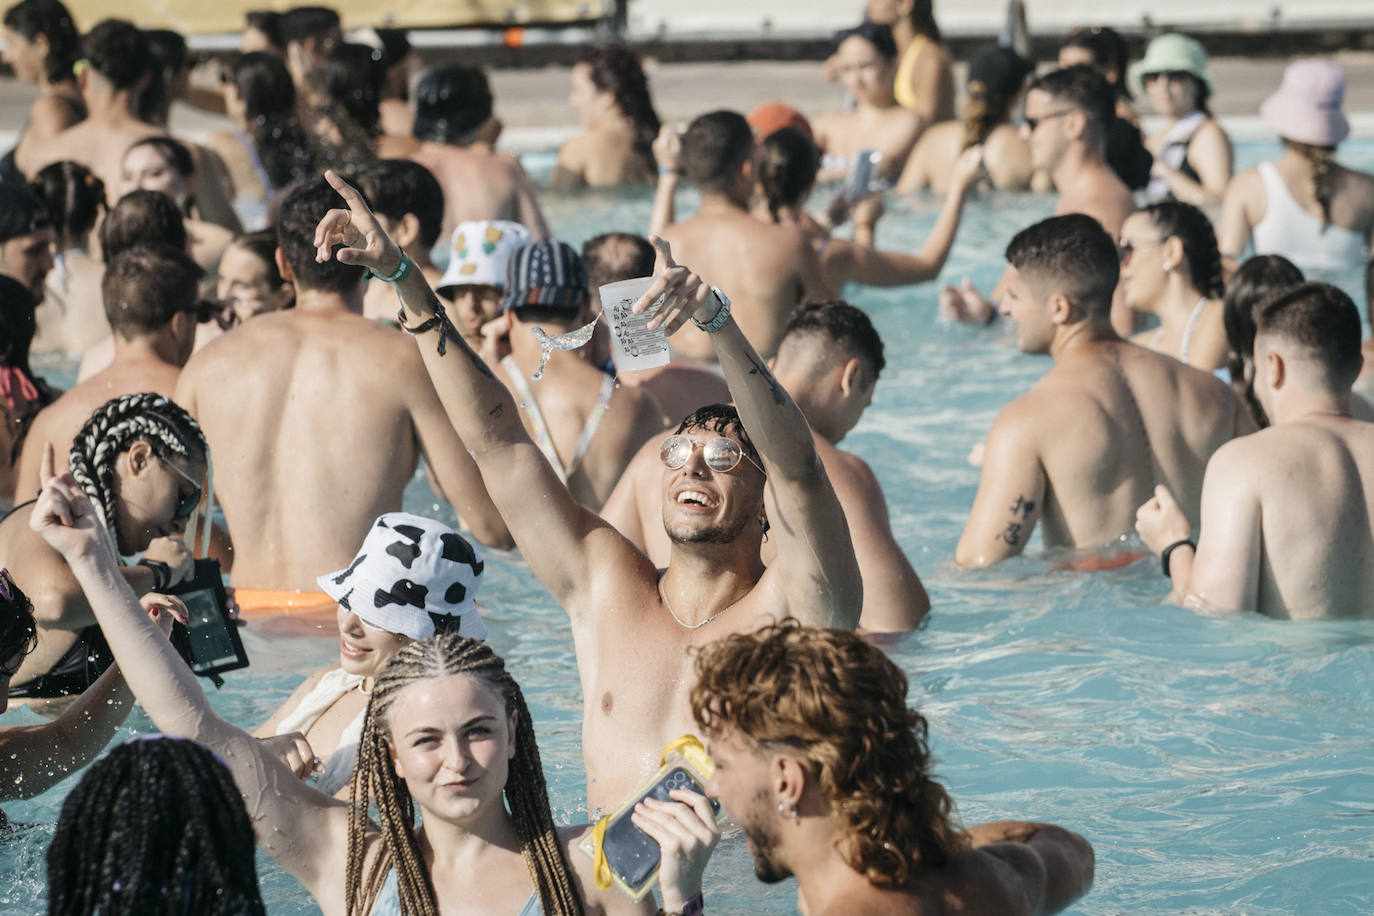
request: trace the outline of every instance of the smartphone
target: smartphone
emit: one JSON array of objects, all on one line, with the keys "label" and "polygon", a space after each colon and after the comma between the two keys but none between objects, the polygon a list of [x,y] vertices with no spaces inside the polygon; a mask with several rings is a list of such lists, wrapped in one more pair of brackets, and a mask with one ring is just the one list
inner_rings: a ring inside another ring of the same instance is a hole
[{"label": "smartphone", "polygon": [[248,667],[249,661],[236,625],[227,612],[227,597],[223,584],[219,562],[211,559],[195,560],[193,577],[168,589],[168,593],[180,598],[188,609],[188,625],[173,624],[172,641],[194,673],[220,683],[219,673]]},{"label": "smartphone", "polygon": [[[620,881],[631,888],[638,888],[646,883],[658,868],[660,860],[660,849],[658,843],[634,825],[630,817],[636,804],[645,798],[652,798],[662,801],[674,801],[668,793],[675,789],[686,789],[705,795],[705,788],[693,773],[683,766],[674,766],[665,772],[661,778],[624,808],[620,816],[608,824],[604,836],[603,847],[607,864]],[[707,797],[714,814],[720,814],[720,804],[713,798]]]},{"label": "smartphone", "polygon": [[845,184],[844,195],[850,202],[856,201],[869,193],[875,170],[882,157],[881,153],[871,149],[864,149],[855,155],[855,160]]}]

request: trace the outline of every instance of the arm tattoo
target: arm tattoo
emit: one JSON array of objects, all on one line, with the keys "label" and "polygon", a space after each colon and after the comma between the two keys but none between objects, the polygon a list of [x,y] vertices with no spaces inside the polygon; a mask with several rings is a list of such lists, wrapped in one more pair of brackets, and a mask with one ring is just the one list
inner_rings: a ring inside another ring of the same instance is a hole
[{"label": "arm tattoo", "polygon": [[756,355],[751,353],[748,358],[753,367],[748,373],[752,375],[761,375],[768,385],[770,393],[774,402],[777,406],[784,406],[786,399],[786,394],[768,369],[766,364],[762,363]]},{"label": "arm tattoo", "polygon": [[1005,530],[999,535],[999,539],[1011,546],[1016,546],[1019,542],[1022,526],[1020,523],[1013,522],[1008,524]]},{"label": "arm tattoo", "polygon": [[1035,511],[1036,505],[1036,501],[1028,500],[1022,495],[1018,495],[1017,499],[1010,509],[1013,515],[1019,515],[1023,518],[1027,518]]}]

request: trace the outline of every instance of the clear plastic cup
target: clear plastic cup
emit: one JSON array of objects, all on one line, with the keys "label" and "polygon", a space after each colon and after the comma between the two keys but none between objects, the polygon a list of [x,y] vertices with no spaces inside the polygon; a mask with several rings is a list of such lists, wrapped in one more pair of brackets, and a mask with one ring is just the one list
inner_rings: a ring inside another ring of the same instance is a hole
[{"label": "clear plastic cup", "polygon": [[639,315],[632,314],[632,307],[654,282],[654,276],[624,280],[598,287],[604,315],[610,327],[615,361],[618,371],[634,371],[664,366],[670,362],[670,354],[667,339],[662,329],[649,330],[645,326],[658,310],[656,306]]}]

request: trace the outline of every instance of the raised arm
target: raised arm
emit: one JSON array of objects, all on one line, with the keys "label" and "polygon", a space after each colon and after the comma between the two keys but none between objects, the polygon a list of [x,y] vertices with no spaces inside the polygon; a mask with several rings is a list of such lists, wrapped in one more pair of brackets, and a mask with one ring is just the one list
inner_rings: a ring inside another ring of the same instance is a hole
[{"label": "raised arm", "polygon": [[633,307],[640,314],[662,295],[665,301],[653,321],[672,335],[691,317],[705,325],[722,316],[725,322],[710,335],[721,369],[742,421],[762,459],[776,516],[770,519],[770,536],[777,544],[777,559],[766,572],[782,591],[788,613],[809,625],[851,629],[857,626],[862,602],[862,586],[845,516],[815,448],[813,437],[804,415],[751,346],[714,292],[697,274],[673,261],[668,243],[660,238],[652,239],[658,253],[655,283]]},{"label": "raised arm", "polygon": [[342,882],[348,807],[302,784],[283,763],[261,748],[256,738],[222,720],[210,707],[193,674],[138,603],[121,574],[90,503],[68,471],[55,476],[51,450],[45,456],[43,470],[44,489],[31,519],[31,527],[61,553],[83,588],[133,694],[160,729],[169,734],[194,739],[217,751],[231,770],[252,819],[259,843],[315,894]]},{"label": "raised arm", "polygon": [[681,137],[674,125],[664,124],[653,144],[653,150],[659,171],[659,175],[648,230],[650,236],[660,235],[666,227],[675,222],[675,195],[681,176],[679,160],[681,148]]},{"label": "raised arm", "polygon": [[[608,560],[608,551],[622,555],[626,562],[646,562],[636,550],[598,516],[578,505],[523,427],[515,401],[480,356],[469,347],[450,324],[440,302],[420,272],[412,269],[394,285],[402,306],[403,324],[415,334],[427,371],[452,426],[476,461],[491,500],[501,513],[517,546],[540,548],[525,553],[532,570],[559,603],[575,618],[586,603],[578,599],[593,592],[602,576],[625,567]],[[366,266],[379,276],[391,276],[402,262],[403,254],[388,237],[357,191],[331,171],[325,175],[349,208],[329,211],[316,232],[317,258],[337,257],[341,262]]]},{"label": "raised arm", "polygon": [[1012,402],[999,414],[988,434],[979,488],[967,523],[956,548],[955,561],[960,566],[984,567],[1018,554],[1023,551],[1042,512],[1046,479],[1030,425],[1023,417],[1020,402]]}]

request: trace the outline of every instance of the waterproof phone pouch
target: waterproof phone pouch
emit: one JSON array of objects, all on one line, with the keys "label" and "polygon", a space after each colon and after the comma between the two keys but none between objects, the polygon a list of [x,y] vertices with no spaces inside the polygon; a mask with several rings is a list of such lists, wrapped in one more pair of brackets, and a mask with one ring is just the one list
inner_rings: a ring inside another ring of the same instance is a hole
[{"label": "waterproof phone pouch", "polygon": [[[674,789],[685,789],[705,794],[705,786],[714,770],[714,765],[698,738],[692,735],[685,735],[670,744],[663,755],[660,768],[644,786],[614,812],[599,819],[594,828],[580,843],[580,848],[594,860],[596,885],[604,889],[614,883],[633,900],[637,901],[647,894],[657,880],[661,853],[657,842],[635,826],[631,819],[634,807],[646,797],[673,802],[668,793]],[[726,816],[719,803],[707,796],[718,824]]]},{"label": "waterproof phone pouch", "polygon": [[857,152],[843,191],[843,195],[851,204],[858,201],[870,192],[874,174],[876,167],[882,158],[882,154],[872,149],[865,149]]},{"label": "waterproof phone pouch", "polygon": [[644,277],[625,280],[599,287],[604,316],[610,328],[617,370],[621,372],[635,371],[667,365],[671,359],[667,339],[662,329],[649,330],[645,325],[658,311],[658,304],[639,315],[632,314],[634,303],[653,285],[654,277]]}]

